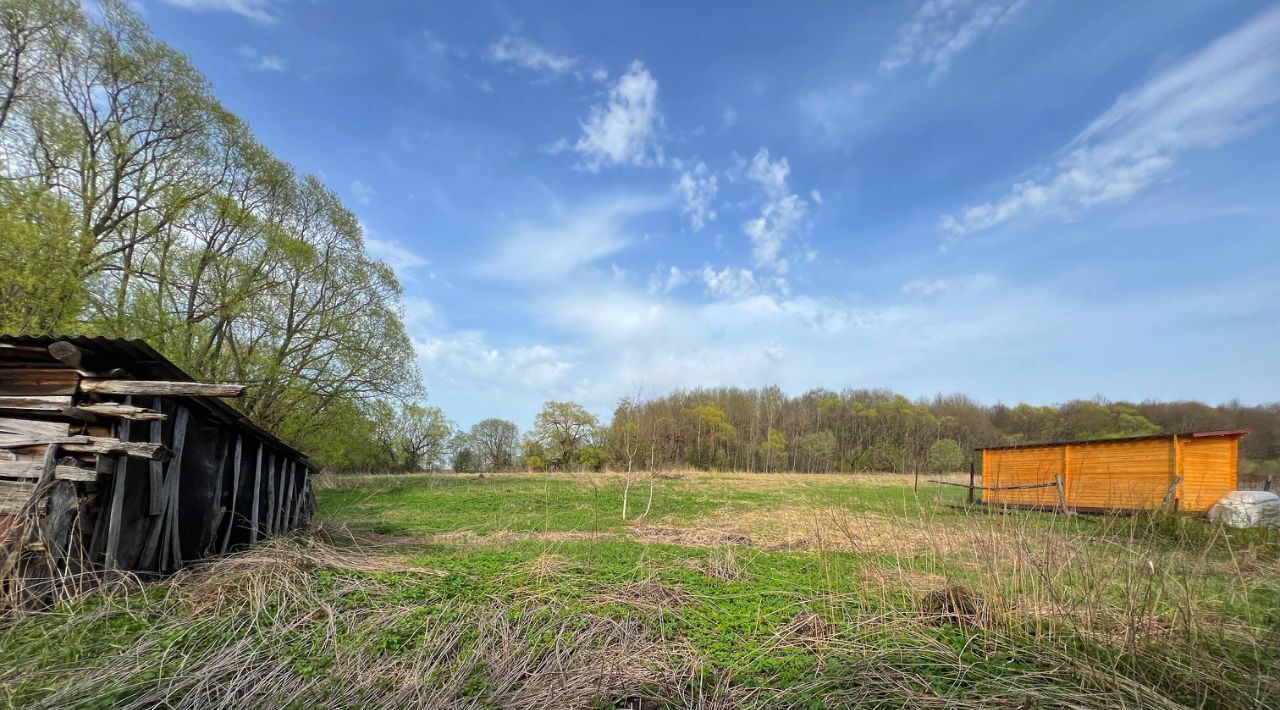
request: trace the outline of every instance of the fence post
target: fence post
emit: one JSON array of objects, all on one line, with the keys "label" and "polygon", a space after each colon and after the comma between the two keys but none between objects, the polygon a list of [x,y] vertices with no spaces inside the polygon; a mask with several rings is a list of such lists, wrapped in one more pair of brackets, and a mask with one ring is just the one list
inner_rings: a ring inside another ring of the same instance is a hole
[{"label": "fence post", "polygon": [[971,458],[969,470],[968,504],[973,506],[975,495],[975,461]]},{"label": "fence post", "polygon": [[919,473],[919,464],[917,460],[914,467],[913,492],[918,493]]},{"label": "fence post", "polygon": [[1067,503],[1063,476],[1060,474],[1055,475],[1055,480],[1059,502],[1059,507],[1062,512],[1067,512]]}]

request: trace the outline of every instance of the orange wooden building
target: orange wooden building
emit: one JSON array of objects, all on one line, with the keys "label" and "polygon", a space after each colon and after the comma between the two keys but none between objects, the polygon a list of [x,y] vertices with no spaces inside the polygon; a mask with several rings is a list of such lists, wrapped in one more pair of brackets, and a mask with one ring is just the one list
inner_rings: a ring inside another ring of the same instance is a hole
[{"label": "orange wooden building", "polygon": [[1141,510],[1168,507],[1191,512],[1205,512],[1226,493],[1237,488],[1238,442],[1248,431],[1231,430],[1036,444],[1022,444],[981,448],[983,503],[1045,509],[1067,508],[1085,511]]}]

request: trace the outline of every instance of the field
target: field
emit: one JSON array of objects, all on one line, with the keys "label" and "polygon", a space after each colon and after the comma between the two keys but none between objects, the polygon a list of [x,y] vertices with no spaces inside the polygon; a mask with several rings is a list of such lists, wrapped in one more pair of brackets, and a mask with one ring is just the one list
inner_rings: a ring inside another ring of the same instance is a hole
[{"label": "field", "polygon": [[628,520],[622,519],[624,482],[620,475],[426,474],[328,479],[318,483],[322,524],[313,531],[193,568],[167,581],[131,584],[10,623],[0,631],[0,703],[12,706],[363,706],[662,708],[907,706],[916,707],[1274,707],[1280,704],[1280,538],[1260,531],[1226,532],[1189,517],[1163,514],[1108,517],[963,509],[964,490],[923,484],[917,495],[905,477],[883,476],[674,473],[637,480],[627,495]]}]

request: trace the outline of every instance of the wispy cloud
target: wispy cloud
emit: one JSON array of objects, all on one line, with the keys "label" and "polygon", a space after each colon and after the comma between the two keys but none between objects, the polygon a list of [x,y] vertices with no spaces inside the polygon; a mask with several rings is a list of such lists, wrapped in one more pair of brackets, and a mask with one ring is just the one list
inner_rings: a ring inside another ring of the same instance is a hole
[{"label": "wispy cloud", "polygon": [[517,224],[502,238],[494,251],[477,270],[481,275],[510,282],[546,282],[561,279],[588,265],[617,253],[627,247],[632,241],[626,230],[629,221],[641,215],[667,207],[670,200],[664,196],[626,194],[606,198],[571,211],[557,210],[547,221]]},{"label": "wispy cloud", "polygon": [[592,107],[588,118],[582,125],[582,133],[573,148],[581,157],[583,166],[594,173],[604,166],[621,164],[644,165],[660,162],[663,157],[656,133],[662,124],[658,101],[658,83],[639,60],[633,62],[611,89],[606,102]]},{"label": "wispy cloud", "polygon": [[283,72],[286,68],[286,61],[278,55],[262,53],[252,46],[242,45],[237,51],[243,61],[244,66],[251,71],[266,71]]},{"label": "wispy cloud", "polygon": [[1070,215],[1098,205],[1126,200],[1167,175],[1184,152],[1218,146],[1253,126],[1263,110],[1274,106],[1280,95],[1280,9],[1271,9],[1219,39],[1200,52],[1160,72],[1135,89],[1123,95],[1061,151],[1063,155],[1039,178],[1016,183],[1003,198],[975,205],[940,220],[940,229],[952,239],[1001,224],[1023,215],[1044,212]]},{"label": "wispy cloud", "polygon": [[403,279],[408,276],[410,271],[430,265],[430,261],[416,253],[404,245],[394,240],[381,239],[373,236],[366,236],[365,242],[368,253],[374,258],[392,267],[398,276]]},{"label": "wispy cloud", "polygon": [[279,19],[278,4],[277,0],[161,0],[165,3],[190,10],[231,12],[264,24],[274,23]]},{"label": "wispy cloud", "polygon": [[349,187],[353,198],[359,205],[370,205],[376,193],[373,187],[359,180],[354,180]]},{"label": "wispy cloud", "polygon": [[485,55],[488,60],[497,63],[508,63],[536,73],[551,76],[560,76],[575,68],[579,63],[576,58],[550,51],[523,37],[507,35],[492,43],[488,48]]},{"label": "wispy cloud", "polygon": [[750,239],[753,246],[752,254],[755,265],[783,272],[788,269],[788,261],[782,254],[782,250],[787,241],[803,229],[808,212],[808,203],[790,190],[788,183],[790,167],[785,156],[773,162],[767,149],[761,148],[746,169],[746,178],[762,188],[765,198],[759,215],[743,224],[743,230]]},{"label": "wispy cloud", "polygon": [[649,281],[649,293],[654,294],[671,292],[690,282],[694,276],[690,272],[671,265],[666,271],[660,268],[651,275]]},{"label": "wispy cloud", "polygon": [[685,202],[681,212],[688,216],[694,231],[700,231],[707,222],[715,220],[717,215],[712,203],[718,192],[718,178],[708,170],[706,165],[700,162],[692,169],[683,172],[675,186]]},{"label": "wispy cloud", "polygon": [[899,28],[899,37],[878,66],[881,73],[889,73],[911,64],[919,64],[930,68],[934,77],[944,75],[949,69],[954,57],[987,35],[1026,4],[1026,0],[929,0],[913,14],[911,19]]}]

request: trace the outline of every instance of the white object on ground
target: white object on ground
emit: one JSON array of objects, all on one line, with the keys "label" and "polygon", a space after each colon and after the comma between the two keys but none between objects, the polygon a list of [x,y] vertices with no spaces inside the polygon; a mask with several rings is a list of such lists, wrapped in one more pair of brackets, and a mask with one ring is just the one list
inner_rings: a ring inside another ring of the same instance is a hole
[{"label": "white object on ground", "polygon": [[1236,528],[1257,527],[1269,527],[1280,528],[1280,495],[1263,491],[1234,491],[1227,494],[1208,511],[1210,521]]}]

